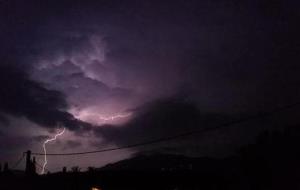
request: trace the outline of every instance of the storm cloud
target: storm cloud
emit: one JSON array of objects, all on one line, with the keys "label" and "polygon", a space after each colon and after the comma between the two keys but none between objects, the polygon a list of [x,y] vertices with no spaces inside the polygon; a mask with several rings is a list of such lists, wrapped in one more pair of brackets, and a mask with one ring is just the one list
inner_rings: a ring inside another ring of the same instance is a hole
[{"label": "storm cloud", "polygon": [[[198,143],[203,143],[203,146],[207,146],[208,143],[205,134],[201,136],[200,131],[209,131],[210,128],[232,120],[232,118],[224,114],[218,114],[201,111],[193,102],[187,99],[176,96],[157,100],[155,101],[149,102],[138,108],[134,109],[135,117],[125,124],[120,126],[116,125],[102,125],[94,129],[94,134],[107,142],[115,143],[119,146],[126,146],[136,144],[143,142],[149,142],[154,140],[161,139],[187,133],[198,131],[193,135],[176,139],[172,141],[168,141],[156,144],[147,148],[152,147],[150,151],[159,151],[167,149],[173,149],[173,152],[182,153],[191,150],[191,147],[194,148],[202,146]],[[136,150],[145,151],[145,147],[137,147]],[[219,136],[216,132],[212,130],[212,134]],[[201,141],[206,138],[204,142]]]},{"label": "storm cloud", "polygon": [[[70,151],[76,149],[93,149],[96,145],[102,148],[106,146],[131,144],[198,129],[212,125],[208,120],[215,124],[225,120],[234,118],[238,115],[249,115],[299,101],[300,91],[299,64],[300,56],[298,23],[300,16],[298,9],[300,1],[292,0],[246,0],[213,1],[207,0],[174,0],[158,1],[142,0],[82,1],[78,0],[42,1],[30,0],[26,1],[0,1],[0,134],[26,133],[26,129],[19,126],[19,122],[9,125],[13,121],[27,122],[26,127],[33,126],[31,138],[39,143],[46,138],[52,136],[58,123],[62,124],[74,134],[66,134],[66,141],[50,151],[62,150],[60,146],[66,145]],[[216,152],[214,143],[221,144],[226,141],[232,144],[240,144],[243,140],[255,136],[258,126],[247,125],[249,130],[241,129],[224,133],[220,130],[198,138],[193,137],[184,145],[175,141],[172,147],[159,146],[160,150],[177,150],[178,146],[183,150],[187,147],[191,147],[191,153],[206,149]],[[102,119],[125,113],[129,115],[125,119],[110,121]],[[184,98],[174,98],[180,93]],[[228,141],[234,137],[238,140]]]},{"label": "storm cloud", "polygon": [[25,117],[32,121],[37,123],[44,127],[54,128],[60,123],[71,130],[78,129],[82,126],[86,124],[75,119],[72,115],[65,111],[64,111],[68,106],[64,98],[63,94],[57,91],[47,89],[40,83],[33,81],[28,78],[27,74],[11,64],[3,63],[0,66],[0,93],[0,110],[5,113],[20,117]]}]

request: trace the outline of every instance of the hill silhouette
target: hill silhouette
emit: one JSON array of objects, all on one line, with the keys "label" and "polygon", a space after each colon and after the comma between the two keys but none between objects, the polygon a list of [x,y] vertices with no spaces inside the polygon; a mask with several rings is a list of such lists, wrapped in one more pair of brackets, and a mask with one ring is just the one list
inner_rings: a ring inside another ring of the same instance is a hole
[{"label": "hill silhouette", "polygon": [[299,185],[300,163],[299,164],[300,154],[300,131],[299,126],[289,126],[281,131],[267,131],[258,136],[256,142],[243,147],[236,152],[236,154],[226,158],[188,157],[182,155],[160,154],[140,154],[128,159],[107,165],[101,168],[90,168],[86,171],[81,172],[78,167],[67,170],[65,169],[61,172],[39,176],[39,175],[26,176],[23,172],[9,170],[0,173],[0,190],[13,189],[28,189],[32,190],[39,189],[62,189],[79,190],[90,189],[94,187],[107,190],[142,189],[162,189],[168,190],[181,189],[185,190],[202,189],[264,189],[298,189]]}]

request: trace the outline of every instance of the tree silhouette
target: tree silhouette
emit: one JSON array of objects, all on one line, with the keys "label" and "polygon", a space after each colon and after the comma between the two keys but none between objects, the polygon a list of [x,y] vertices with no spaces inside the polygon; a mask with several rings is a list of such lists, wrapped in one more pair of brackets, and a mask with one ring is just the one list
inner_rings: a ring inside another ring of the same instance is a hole
[{"label": "tree silhouette", "polygon": [[78,166],[73,166],[71,169],[71,170],[73,173],[77,173],[80,172],[81,168]]}]

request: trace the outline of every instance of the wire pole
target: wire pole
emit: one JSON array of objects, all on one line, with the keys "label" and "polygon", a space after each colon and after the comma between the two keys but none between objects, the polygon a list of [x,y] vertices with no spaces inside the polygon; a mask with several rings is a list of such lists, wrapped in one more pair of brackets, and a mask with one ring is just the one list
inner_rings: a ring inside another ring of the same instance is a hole
[{"label": "wire pole", "polygon": [[24,159],[25,155],[24,153],[23,153],[19,160],[13,165],[12,169],[15,170],[22,161]]}]

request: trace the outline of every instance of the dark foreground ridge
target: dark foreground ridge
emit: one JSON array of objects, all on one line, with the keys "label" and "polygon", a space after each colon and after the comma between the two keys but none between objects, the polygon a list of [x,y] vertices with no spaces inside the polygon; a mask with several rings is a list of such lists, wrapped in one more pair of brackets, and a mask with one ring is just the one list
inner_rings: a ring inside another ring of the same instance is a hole
[{"label": "dark foreground ridge", "polygon": [[37,175],[28,176],[22,171],[9,170],[6,166],[1,172],[0,179],[0,190],[24,189],[36,190],[41,189],[46,190],[50,189],[63,190],[96,190],[95,188],[104,190],[145,189],[179,190],[210,189],[228,189],[232,190],[239,189],[276,189],[300,189],[300,151],[299,147],[300,143],[300,130],[298,126],[289,127],[282,131],[264,132],[257,138],[256,143],[245,146],[238,150],[235,155],[224,159],[202,158],[192,158],[179,155],[153,154],[155,155],[141,155],[99,168],[90,168],[85,172],[80,172],[79,168],[74,167],[70,172],[64,170],[60,172],[41,176]]}]

